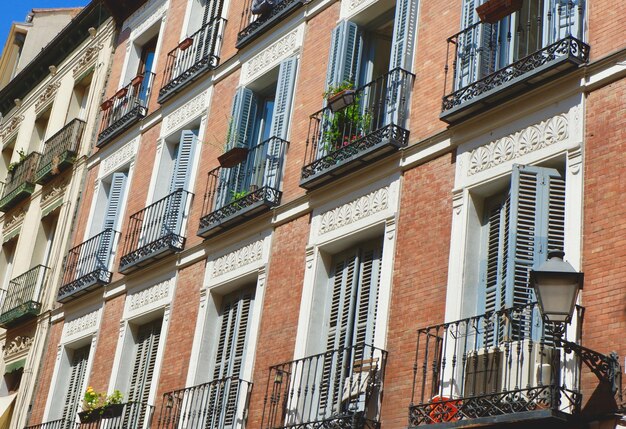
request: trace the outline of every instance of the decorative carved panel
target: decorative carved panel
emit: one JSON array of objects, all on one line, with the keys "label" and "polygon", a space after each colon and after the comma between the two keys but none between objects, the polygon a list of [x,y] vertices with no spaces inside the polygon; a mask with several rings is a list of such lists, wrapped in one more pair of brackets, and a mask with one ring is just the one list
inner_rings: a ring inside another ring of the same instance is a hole
[{"label": "decorative carved panel", "polygon": [[384,187],[331,210],[322,213],[320,222],[319,233],[323,234],[348,225],[382,211],[388,208],[389,202],[389,187]]}]

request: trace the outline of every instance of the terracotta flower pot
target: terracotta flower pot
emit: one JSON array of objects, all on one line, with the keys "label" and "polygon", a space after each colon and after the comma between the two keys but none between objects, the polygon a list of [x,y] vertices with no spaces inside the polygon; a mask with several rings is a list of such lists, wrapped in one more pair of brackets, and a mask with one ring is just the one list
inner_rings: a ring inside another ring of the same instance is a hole
[{"label": "terracotta flower pot", "polygon": [[222,168],[231,168],[239,164],[245,160],[247,156],[248,152],[248,148],[236,147],[229,150],[222,155],[218,156],[218,160]]},{"label": "terracotta flower pot", "polygon": [[338,111],[355,102],[355,90],[349,89],[345,89],[327,98],[328,106],[333,113]]},{"label": "terracotta flower pot", "polygon": [[109,99],[109,100],[104,101],[101,105],[101,110],[105,111],[109,109],[113,104],[113,101]]},{"label": "terracotta flower pot", "polygon": [[475,9],[482,22],[493,24],[517,11],[521,9],[523,0],[489,0]]},{"label": "terracotta flower pot", "polygon": [[193,42],[193,40],[190,36],[179,43],[178,48],[178,49],[183,51],[187,49],[192,46]]},{"label": "terracotta flower pot", "polygon": [[115,95],[116,97],[116,98],[120,99],[127,95],[128,90],[127,87],[125,87],[123,88],[118,90]]},{"label": "terracotta flower pot", "polygon": [[134,86],[138,86],[139,85],[143,82],[144,76],[145,75],[138,75],[131,80],[131,84]]}]

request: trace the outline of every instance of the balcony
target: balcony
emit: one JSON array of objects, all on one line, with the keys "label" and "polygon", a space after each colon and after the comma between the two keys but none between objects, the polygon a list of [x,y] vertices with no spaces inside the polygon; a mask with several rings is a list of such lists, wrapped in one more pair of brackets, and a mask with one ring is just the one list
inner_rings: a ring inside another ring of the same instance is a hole
[{"label": "balcony", "polygon": [[[543,13],[533,20],[529,19],[517,28],[509,28],[511,19],[505,19],[494,24],[480,22],[469,27],[449,38],[445,71],[446,75],[441,120],[453,124],[509,100],[577,68],[589,59],[589,46],[582,42],[584,9],[571,2],[563,2],[559,0],[546,0],[546,6],[551,12],[546,14],[546,19],[541,20]],[[573,16],[564,24],[555,17],[565,13]],[[529,7],[525,0],[522,11]]]},{"label": "balcony", "polygon": [[245,427],[249,397],[253,384],[243,380],[229,377],[207,383],[170,392],[164,394],[158,424],[158,429],[199,428],[210,429],[239,428]]},{"label": "balcony", "polygon": [[217,168],[209,172],[203,212],[208,213],[201,218],[197,235],[206,238],[250,219],[280,204],[283,163],[289,142],[276,137],[271,138],[248,150],[246,160],[232,168]]},{"label": "balcony", "polygon": [[382,394],[387,352],[369,345],[362,344],[351,347],[338,349],[271,367],[265,397],[261,429],[292,428],[333,428],[376,429],[380,428],[379,413]]},{"label": "balcony", "polygon": [[147,115],[148,107],[151,91],[155,76],[154,73],[147,72],[134,78],[129,84],[117,91],[115,95],[106,101],[101,106],[103,112],[100,129],[96,145],[99,149],[102,147]]},{"label": "balcony", "polygon": [[[259,37],[269,29],[276,25],[283,20],[290,14],[304,4],[304,0],[280,0],[275,3],[266,1],[264,4],[272,6],[267,6],[267,10],[260,14],[253,14],[251,10],[252,1],[248,1],[248,6],[244,12],[243,22],[251,22],[239,32],[237,37],[236,48],[240,49],[247,45]],[[252,21],[253,16],[257,17]]]},{"label": "balcony", "polygon": [[133,402],[122,404],[117,413],[113,413],[105,414],[100,418],[95,421],[87,423],[81,423],[78,429],[99,429],[103,428],[110,429],[149,429],[152,423],[154,407],[145,403]]},{"label": "balcony", "polygon": [[216,18],[205,25],[198,31],[184,40],[174,49],[168,53],[163,83],[159,93],[158,102],[162,104],[168,99],[211,70],[218,66],[220,58],[218,54],[222,39],[226,20],[221,18]]},{"label": "balcony", "polygon": [[0,211],[6,212],[12,208],[32,194],[35,188],[36,179],[35,181],[36,172],[41,154],[37,152],[32,152],[14,166],[12,171],[8,173],[7,182],[3,184],[0,189]]},{"label": "balcony", "polygon": [[2,294],[4,295],[0,309],[0,327],[7,329],[27,319],[37,316],[41,309],[41,295],[45,282],[48,268],[42,265],[38,265],[25,273],[13,279],[9,282],[8,289]]},{"label": "balcony", "polygon": [[302,169],[300,186],[308,190],[317,188],[398,150],[408,145],[409,131],[404,128],[408,113],[410,95],[414,79],[414,75],[402,69],[398,68],[355,90],[353,103],[333,112],[329,106],[311,115],[310,120],[305,159],[305,165]]},{"label": "balcony", "polygon": [[63,279],[63,283],[58,292],[57,297],[58,302],[65,303],[77,298],[100,286],[108,284],[110,282],[112,274],[109,270],[111,255],[119,233],[109,228],[79,245],[71,249],[66,257]]},{"label": "balcony", "polygon": [[184,248],[185,238],[182,234],[184,222],[188,216],[192,193],[179,189],[131,216],[128,231],[125,237],[125,243],[122,257],[120,263],[119,271],[124,274],[128,274],[156,260],[178,251]]},{"label": "balcony", "polygon": [[80,424],[74,421],[59,419],[61,420],[57,420],[29,426],[28,426],[23,429],[80,429]]},{"label": "balcony", "polygon": [[43,152],[39,160],[39,165],[35,177],[35,182],[42,185],[47,182],[54,176],[65,170],[73,164],[78,153],[80,143],[86,122],[78,119],[74,119],[66,125],[58,132],[46,141]]},{"label": "balcony", "polygon": [[[574,355],[567,355],[553,344],[550,328],[543,326],[536,303],[425,328],[418,331],[417,349],[414,370],[413,394],[409,411],[409,428],[433,424],[440,428],[493,427],[504,424],[520,424],[530,427],[558,428],[570,424],[573,417],[580,413],[582,396],[579,390],[580,380],[580,363]],[[582,322],[582,308],[576,316]]]}]

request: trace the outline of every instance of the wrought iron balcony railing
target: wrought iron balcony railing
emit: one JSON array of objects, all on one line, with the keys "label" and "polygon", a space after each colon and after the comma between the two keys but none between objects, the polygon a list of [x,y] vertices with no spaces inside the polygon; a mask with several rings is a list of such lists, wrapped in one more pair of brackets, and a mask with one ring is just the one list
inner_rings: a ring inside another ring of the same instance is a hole
[{"label": "wrought iron balcony railing", "polygon": [[222,18],[216,18],[206,24],[198,31],[184,40],[174,49],[168,53],[164,75],[163,84],[159,92],[158,102],[163,103],[172,96],[180,91],[194,81],[201,77],[204,73],[217,67],[220,59],[218,55],[223,37],[224,28],[227,21]]},{"label": "wrought iron balcony railing", "polygon": [[183,224],[188,216],[192,193],[179,189],[131,216],[128,231],[125,237],[124,248],[120,263],[119,272],[127,274],[149,264],[154,260],[162,258],[170,254],[183,249],[185,241],[183,234]]},{"label": "wrought iron balcony railing", "polygon": [[[494,24],[479,22],[450,37],[447,41],[448,45],[445,69],[445,80],[441,119],[449,123],[456,122],[499,103],[577,67],[589,59],[589,46],[583,43],[584,2],[553,0],[535,3],[542,9],[537,11],[529,10],[534,2],[524,0],[522,11],[525,18],[518,16],[518,20],[528,19],[512,29],[512,19],[505,19]],[[543,12],[550,9],[550,13]]]},{"label": "wrought iron balcony railing", "polygon": [[351,347],[338,349],[271,367],[264,402],[261,429],[296,428],[368,428],[372,429],[380,427],[379,416],[386,362],[387,352],[367,344],[362,344]]},{"label": "wrought iron balcony railing", "polygon": [[[565,416],[579,414],[581,405],[580,382],[580,363],[575,356],[567,355],[554,345],[551,328],[543,325],[536,303],[421,329],[418,331],[412,399],[409,409],[409,427],[437,424],[441,427],[470,427],[504,422],[561,419]],[[582,321],[582,309],[578,309],[577,319]]]},{"label": "wrought iron balcony railing", "polygon": [[246,419],[248,403],[252,384],[240,379],[229,377],[207,383],[170,392],[164,394],[158,421],[158,429],[198,428],[215,429],[244,428]]},{"label": "wrought iron balcony railing", "polygon": [[116,94],[101,105],[103,112],[100,129],[96,145],[99,149],[125,131],[139,120],[147,115],[152,86],[154,82],[155,73],[147,72],[142,75],[136,76],[129,84],[118,90]]},{"label": "wrought iron balcony railing", "polygon": [[101,418],[98,418],[91,422],[79,424],[80,429],[99,429],[103,428],[110,429],[150,429],[153,417],[154,407],[145,403],[135,402],[130,402],[116,406],[116,412],[112,412],[104,413]]},{"label": "wrought iron balcony railing", "polygon": [[57,301],[63,303],[67,302],[79,297],[98,287],[109,283],[111,279],[112,274],[109,270],[112,252],[115,246],[119,233],[108,227],[101,233],[91,238],[70,250],[66,256],[64,268],[63,283],[58,292],[57,297]]},{"label": "wrought iron balcony railing", "polygon": [[45,284],[48,267],[42,265],[38,265],[21,275],[11,280],[5,293],[0,308],[0,327],[6,328],[17,324],[23,320],[38,315],[41,309],[41,294]]},{"label": "wrought iron balcony railing", "polygon": [[[272,4],[272,6],[268,6],[266,12],[254,15],[251,9],[253,1],[248,0],[244,13],[243,20],[250,23],[238,33],[236,45],[236,48],[240,49],[262,35],[266,31],[279,23],[291,13],[300,7],[304,4],[304,0],[281,0],[277,2],[265,2],[265,4]],[[254,20],[251,19],[255,16]]]},{"label": "wrought iron balcony railing", "polygon": [[37,152],[32,152],[12,168],[12,171],[8,173],[7,180],[0,189],[0,211],[5,212],[16,206],[20,202],[32,194],[35,187],[35,175],[41,154]]},{"label": "wrought iron balcony railing", "polygon": [[74,421],[59,419],[61,420],[57,420],[29,426],[28,426],[23,429],[80,429],[80,424]]},{"label": "wrought iron balcony railing", "polygon": [[289,142],[276,137],[271,138],[248,150],[246,160],[232,168],[217,168],[209,172],[204,204],[203,213],[208,213],[201,218],[198,235],[204,237],[210,236],[251,218],[278,205],[280,201],[283,166],[286,152]]},{"label": "wrought iron balcony railing", "polygon": [[39,184],[44,184],[53,176],[61,172],[74,163],[75,158],[78,153],[80,141],[85,127],[85,122],[79,119],[74,119],[65,126],[45,142],[45,146],[41,156],[36,174],[36,182]]},{"label": "wrought iron balcony railing", "polygon": [[410,95],[415,75],[407,71],[397,68],[354,91],[352,103],[334,112],[330,105],[311,115],[304,165],[301,176],[300,186],[306,189],[314,189],[366,164],[408,145],[409,131],[404,128],[408,113]]}]

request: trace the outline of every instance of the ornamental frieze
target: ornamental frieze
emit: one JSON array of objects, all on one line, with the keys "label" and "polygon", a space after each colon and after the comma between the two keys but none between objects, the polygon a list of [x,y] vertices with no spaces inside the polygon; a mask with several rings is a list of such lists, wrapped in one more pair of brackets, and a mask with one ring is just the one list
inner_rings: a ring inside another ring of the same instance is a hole
[{"label": "ornamental frieze", "polygon": [[39,96],[35,104],[35,109],[38,111],[44,107],[50,102],[51,102],[62,82],[58,81],[57,82],[53,82],[47,85],[43,92]]},{"label": "ornamental frieze", "polygon": [[321,216],[319,231],[320,235],[326,233],[355,222],[387,209],[389,204],[389,187],[384,187],[331,210],[324,212]]},{"label": "ornamental frieze", "polygon": [[32,344],[33,342],[33,337],[21,336],[17,336],[5,346],[4,353],[5,361],[15,357],[26,353]]},{"label": "ornamental frieze", "polygon": [[213,277],[220,276],[245,266],[262,259],[263,253],[263,240],[259,240],[227,254],[215,260],[212,273]]},{"label": "ornamental frieze", "polygon": [[24,116],[22,115],[18,116],[15,116],[9,120],[5,126],[4,126],[0,132],[0,136],[3,140],[7,140],[15,134],[19,128],[20,123],[24,120]]}]

